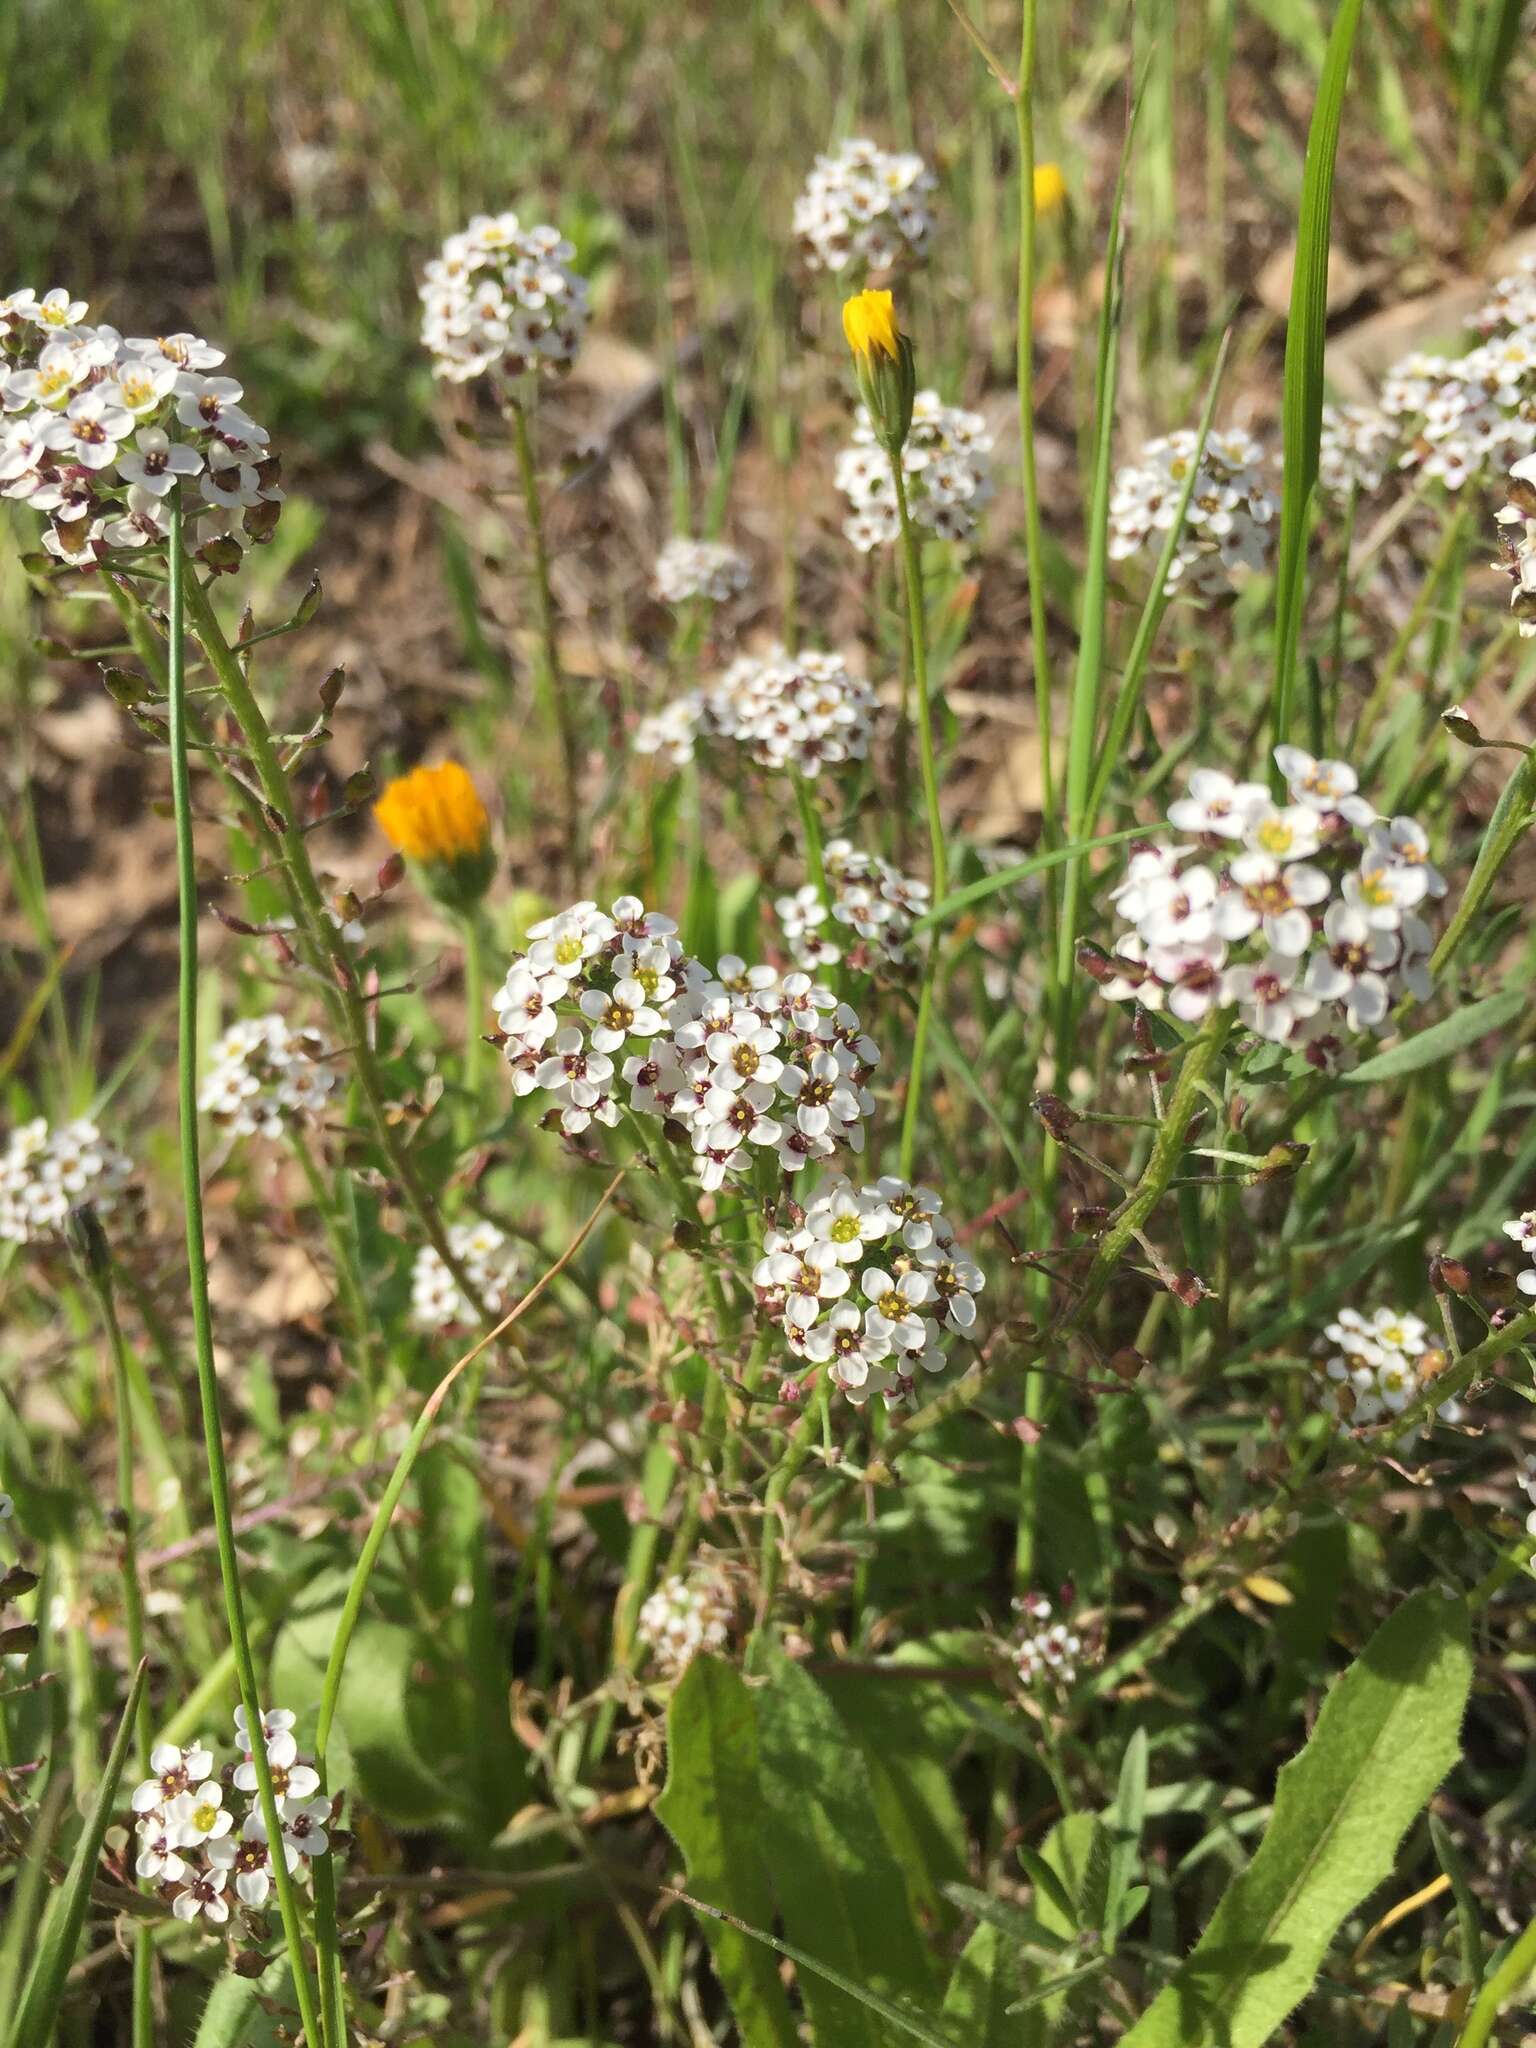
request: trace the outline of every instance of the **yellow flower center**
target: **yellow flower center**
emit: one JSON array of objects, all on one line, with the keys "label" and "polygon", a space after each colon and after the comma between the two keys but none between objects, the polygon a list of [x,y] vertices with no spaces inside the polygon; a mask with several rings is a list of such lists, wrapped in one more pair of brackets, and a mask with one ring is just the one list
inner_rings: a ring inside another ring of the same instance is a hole
[{"label": "yellow flower center", "polygon": [[845,1215],[837,1218],[832,1224],[830,1234],[832,1241],[841,1244],[849,1244],[855,1242],[861,1234],[857,1216]]}]

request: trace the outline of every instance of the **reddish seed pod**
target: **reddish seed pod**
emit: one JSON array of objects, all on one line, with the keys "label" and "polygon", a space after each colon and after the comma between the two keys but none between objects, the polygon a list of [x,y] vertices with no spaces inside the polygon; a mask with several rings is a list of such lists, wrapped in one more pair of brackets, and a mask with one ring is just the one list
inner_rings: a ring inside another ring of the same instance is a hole
[{"label": "reddish seed pod", "polygon": [[1471,1277],[1468,1269],[1464,1263],[1457,1259],[1436,1255],[1430,1260],[1429,1273],[1431,1287],[1437,1292],[1449,1292],[1459,1295],[1465,1295],[1470,1291]]}]

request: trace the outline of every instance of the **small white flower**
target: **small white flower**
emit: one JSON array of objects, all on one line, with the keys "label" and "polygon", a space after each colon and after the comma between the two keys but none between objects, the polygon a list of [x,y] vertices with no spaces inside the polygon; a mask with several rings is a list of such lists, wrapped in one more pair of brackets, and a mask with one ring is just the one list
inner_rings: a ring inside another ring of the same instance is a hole
[{"label": "small white flower", "polygon": [[152,1749],[150,1759],[152,1776],[139,1784],[132,1795],[133,1810],[137,1813],[168,1809],[178,1797],[203,1783],[212,1773],[213,1759],[210,1751],[197,1742],[184,1749],[174,1744],[162,1743]]},{"label": "small white flower", "polygon": [[210,1778],[194,1789],[183,1792],[174,1799],[166,1810],[167,1827],[177,1832],[181,1846],[191,1847],[219,1838],[228,1833],[233,1825],[233,1816],[223,1805],[223,1787]]},{"label": "small white flower", "polygon": [[[1170,804],[1167,815],[1170,823],[1180,832],[1234,839],[1241,838],[1251,815],[1269,808],[1269,794],[1264,784],[1239,783],[1220,771],[1201,768],[1190,773],[1187,796]],[[1134,917],[1135,913],[1128,910],[1124,914]]]},{"label": "small white flower", "polygon": [[224,1893],[228,1874],[226,1869],[216,1866],[205,1870],[184,1869],[185,1885],[173,1902],[172,1910],[175,1917],[185,1922],[192,1922],[201,1914],[214,1924],[223,1924],[229,1920],[229,1905]]}]

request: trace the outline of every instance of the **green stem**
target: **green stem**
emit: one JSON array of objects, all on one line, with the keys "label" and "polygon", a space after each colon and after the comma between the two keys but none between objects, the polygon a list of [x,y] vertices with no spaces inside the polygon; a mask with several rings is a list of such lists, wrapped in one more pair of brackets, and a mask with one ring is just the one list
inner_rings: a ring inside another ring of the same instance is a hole
[{"label": "green stem", "polygon": [[[1052,693],[1049,658],[1043,530],[1036,455],[1033,345],[1037,226],[1034,192],[1035,149],[1034,110],[1038,0],[1024,0],[1019,68],[1015,97],[1020,223],[1018,260],[1016,377],[1021,441],[1021,475],[1025,505],[1025,537],[1029,592],[1031,642],[1040,755],[1042,844],[1049,849],[1056,827],[1052,756]],[[1054,910],[1055,887],[1048,892]]]},{"label": "green stem", "polygon": [[807,1460],[832,1394],[830,1377],[824,1370],[813,1393],[807,1397],[802,1411],[788,1437],[781,1460],[769,1478],[764,1497],[764,1521],[761,1551],[757,1633],[766,1625],[778,1587],[782,1566],[782,1530],[780,1524],[782,1504],[792,1483]]},{"label": "green stem", "polygon": [[948,868],[940,806],[930,695],[925,607],[919,551],[909,510],[900,450],[890,454],[900,529],[901,548],[917,705],[920,758],[932,871],[933,902],[941,902],[948,893]]},{"label": "green stem", "polygon": [[1216,1011],[1201,1033],[1187,1046],[1172,1096],[1135,1192],[1117,1212],[1096,1251],[1065,1328],[1079,1329],[1105,1290],[1129,1244],[1145,1224],[1169,1187],[1184,1153],[1187,1133],[1200,1088],[1228,1035],[1232,1013],[1224,1009]]},{"label": "green stem", "polygon": [[[889,451],[896,495],[916,699],[919,748],[931,866],[933,902],[942,902],[948,894],[948,865],[941,812],[928,671],[926,620],[919,551],[909,510],[900,449]],[[911,1178],[938,962],[939,940],[935,932],[926,950],[901,1133],[898,1168],[904,1178]]]},{"label": "green stem", "polygon": [[566,826],[573,873],[581,869],[584,837],[579,785],[579,745],[570,701],[559,657],[556,621],[541,495],[526,409],[520,400],[508,392],[505,407],[512,426],[515,453],[534,560],[534,587],[540,651],[539,676],[547,712],[558,733],[561,755]]},{"label": "green stem", "polygon": [[300,1163],[315,1206],[319,1212],[335,1272],[337,1287],[357,1351],[357,1362],[371,1412],[379,1390],[372,1341],[372,1327],[358,1264],[356,1245],[344,1227],[333,1192],[313,1154],[304,1130],[296,1123],[289,1128],[290,1143]]},{"label": "green stem", "polygon": [[239,1688],[250,1733],[252,1756],[295,1993],[305,2034],[312,2043],[322,2042],[315,1994],[305,1950],[296,1889],[287,1868],[282,1823],[261,1730],[261,1705],[245,1617],[223,1438],[205,1250],[197,1096],[198,979],[198,906],[189,764],[183,622],[188,592],[198,587],[183,550],[180,487],[170,499],[168,704],[179,911],[178,1094],[181,1175],[196,1369],[220,1572]]},{"label": "green stem", "polygon": [[826,872],[821,825],[813,794],[805,777],[796,773],[793,779],[805,845],[807,867],[820,899],[830,920],[833,910],[833,899]]},{"label": "green stem", "polygon": [[[194,573],[179,578],[186,619],[216,677],[248,747],[279,848],[300,928],[318,969],[362,1092],[375,1138],[415,1220],[481,1318],[491,1320],[483,1298],[451,1244],[429,1191],[390,1117],[387,1096],[371,1040],[368,1013],[346,945],[323,900],[295,813],[291,791],[266,721],[239,660],[226,640],[208,595]],[[174,658],[180,662],[180,649],[173,644]]]},{"label": "green stem", "polygon": [[1441,543],[1422,582],[1410,612],[1383,665],[1371,695],[1355,723],[1350,743],[1351,759],[1361,755],[1388,700],[1402,666],[1439,593],[1439,588],[1459,553],[1469,517],[1467,506],[1460,502],[1444,528]]},{"label": "green stem", "polygon": [[1494,2025],[1506,2002],[1518,1993],[1536,1968],[1536,1921],[1532,1921],[1518,1938],[1495,1973],[1484,1985],[1458,2038],[1457,2048],[1480,2048],[1491,2039]]},{"label": "green stem", "polygon": [[486,1047],[483,1035],[486,1000],[486,934],[482,915],[477,905],[466,913],[462,921],[464,940],[464,979],[466,1026],[463,1078],[472,1138],[479,1113]]}]

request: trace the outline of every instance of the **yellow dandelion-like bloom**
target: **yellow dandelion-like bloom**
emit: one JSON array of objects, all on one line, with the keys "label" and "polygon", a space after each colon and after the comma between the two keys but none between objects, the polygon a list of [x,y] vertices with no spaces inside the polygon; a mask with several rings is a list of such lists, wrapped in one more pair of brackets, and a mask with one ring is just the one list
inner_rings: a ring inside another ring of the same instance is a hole
[{"label": "yellow dandelion-like bloom", "polygon": [[451,761],[435,766],[421,766],[390,782],[373,808],[376,821],[395,847],[408,858],[423,863],[454,862],[481,857],[489,844],[489,817],[470,777],[461,764]]},{"label": "yellow dandelion-like bloom", "polygon": [[1060,165],[1054,161],[1036,164],[1033,174],[1033,192],[1034,208],[1037,215],[1044,215],[1054,212],[1064,203],[1067,189],[1065,178]]},{"label": "yellow dandelion-like bloom", "polygon": [[901,337],[896,320],[892,291],[865,289],[845,302],[842,314],[843,326],[848,345],[855,358],[873,358],[878,352],[897,362],[901,353]]}]

